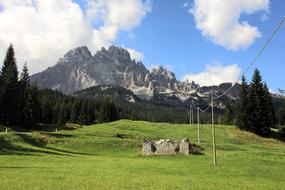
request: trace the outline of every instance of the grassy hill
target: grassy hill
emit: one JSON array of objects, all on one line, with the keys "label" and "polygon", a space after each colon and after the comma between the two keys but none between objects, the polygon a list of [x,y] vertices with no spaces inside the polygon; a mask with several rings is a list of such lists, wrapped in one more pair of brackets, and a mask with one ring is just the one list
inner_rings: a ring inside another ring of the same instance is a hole
[{"label": "grassy hill", "polygon": [[217,156],[218,166],[213,166],[212,162],[211,141],[211,125],[202,125],[201,130],[201,145],[204,149],[204,155],[177,156],[162,156],[144,157],[140,155],[143,137],[154,140],[165,138],[180,140],[185,137],[189,137],[191,142],[196,143],[197,126],[148,123],[148,122],[122,120],[114,123],[86,126],[73,130],[62,130],[56,133],[41,132],[27,133],[0,133],[0,189],[27,189],[31,190],[36,189],[54,190],[65,189],[69,190],[98,189],[114,190],[125,189],[161,189],[165,190],[182,189],[273,189],[285,189],[285,143],[271,139],[265,139],[249,133],[241,131],[232,126],[217,126]]}]

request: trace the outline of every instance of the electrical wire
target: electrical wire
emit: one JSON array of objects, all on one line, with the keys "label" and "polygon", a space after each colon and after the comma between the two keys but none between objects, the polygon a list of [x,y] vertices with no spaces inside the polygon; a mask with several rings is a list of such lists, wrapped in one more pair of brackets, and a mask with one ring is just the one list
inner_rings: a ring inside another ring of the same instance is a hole
[{"label": "electrical wire", "polygon": [[[222,94],[215,97],[211,97],[214,99],[212,100],[216,100],[222,97],[232,90],[234,87],[242,78],[256,62],[257,60],[261,55],[270,43],[277,32],[280,28],[284,22],[285,20],[285,15],[281,20],[277,26],[273,31],[269,37],[266,42],[262,47],[254,58],[251,62],[246,68],[243,73],[240,77],[236,82],[232,84],[232,86],[222,93]],[[197,109],[198,109],[203,112],[203,111],[207,111],[211,106],[210,104],[206,109],[202,110],[201,109],[199,106],[197,108],[195,105],[193,101],[192,100],[192,104],[196,110]]]}]

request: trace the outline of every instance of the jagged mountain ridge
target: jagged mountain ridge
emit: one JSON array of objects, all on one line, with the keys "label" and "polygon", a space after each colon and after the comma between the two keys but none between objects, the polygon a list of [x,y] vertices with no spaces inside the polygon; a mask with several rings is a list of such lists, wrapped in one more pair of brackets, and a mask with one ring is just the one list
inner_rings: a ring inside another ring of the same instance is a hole
[{"label": "jagged mountain ridge", "polygon": [[[222,87],[231,85],[229,83],[211,87],[201,87],[193,82],[183,81],[184,82],[177,80],[174,73],[160,66],[155,68],[150,71],[146,69],[142,62],[138,62],[132,59],[128,51],[122,47],[111,46],[107,49],[103,48],[93,56],[87,47],[83,46],[71,50],[58,60],[55,66],[51,67],[44,71],[31,76],[31,81],[36,82],[40,89],[46,88],[60,91],[66,94],[71,94],[78,91],[95,86],[102,85],[108,85],[119,86],[130,90],[136,95],[142,99],[152,100],[158,95],[168,97],[175,97],[184,102],[190,98],[198,99],[208,95],[210,90],[213,90],[215,94],[220,94],[224,88]],[[231,98],[236,98],[238,94],[236,91],[228,95]]]}]

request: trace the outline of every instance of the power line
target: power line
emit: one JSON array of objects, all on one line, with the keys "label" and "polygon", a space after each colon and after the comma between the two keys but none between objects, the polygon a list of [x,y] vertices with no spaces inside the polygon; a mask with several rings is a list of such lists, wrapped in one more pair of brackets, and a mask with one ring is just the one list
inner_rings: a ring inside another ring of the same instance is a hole
[{"label": "power line", "polygon": [[[273,31],[269,37],[266,41],[266,42],[258,52],[257,54],[251,62],[246,68],[243,73],[240,77],[236,82],[232,84],[232,86],[222,93],[222,94],[212,98],[214,99],[212,100],[216,100],[222,97],[228,93],[228,92],[234,88],[234,87],[242,78],[256,62],[258,58],[259,58],[266,48],[270,43],[275,35],[278,31],[284,22],[285,20],[285,15],[281,20],[277,26]],[[195,109],[199,109],[202,112],[206,112],[211,106],[209,105],[206,109],[202,110],[199,106],[197,108],[195,105],[193,101],[192,100],[192,104]]]},{"label": "power line", "polygon": [[257,60],[264,51],[269,44],[272,40],[275,35],[283,23],[285,19],[285,15],[281,20],[277,27],[274,30],[270,36],[267,40],[265,44],[262,47],[258,53],[254,58],[252,61],[245,70],[238,80],[228,89],[222,94],[216,97],[214,97],[214,101],[215,100],[220,98],[229,92],[242,78],[242,76],[244,76],[253,65],[254,64],[255,64]]}]

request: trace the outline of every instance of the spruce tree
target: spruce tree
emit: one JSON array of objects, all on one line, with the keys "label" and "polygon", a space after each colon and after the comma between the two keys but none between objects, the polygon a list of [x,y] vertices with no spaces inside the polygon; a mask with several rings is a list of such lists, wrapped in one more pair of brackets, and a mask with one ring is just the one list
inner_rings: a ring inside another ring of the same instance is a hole
[{"label": "spruce tree", "polygon": [[30,80],[29,73],[27,65],[27,63],[25,63],[22,70],[19,81],[20,83],[21,88],[25,88],[29,86],[30,86]]},{"label": "spruce tree", "polygon": [[22,72],[20,76],[19,84],[20,90],[19,98],[20,110],[20,114],[19,118],[20,122],[20,125],[25,128],[30,128],[33,124],[32,119],[33,121],[32,114],[32,101],[33,101],[29,90],[30,86],[29,76],[28,69],[26,63],[25,64],[22,71]]},{"label": "spruce tree", "polygon": [[1,81],[0,92],[0,101],[1,107],[0,114],[0,120],[2,124],[9,126],[17,125],[18,123],[19,109],[19,101],[18,74],[14,49],[12,43],[7,50],[3,65],[0,76],[1,76],[0,81]]},{"label": "spruce tree", "polygon": [[256,69],[254,73],[252,81],[250,85],[249,102],[249,130],[259,135],[265,136],[269,134],[270,130],[270,126],[268,126],[267,117],[265,117],[266,112],[267,114],[266,106],[268,105],[266,101],[266,97],[263,84],[261,75],[258,69]]},{"label": "spruce tree", "polygon": [[272,98],[266,83],[264,85],[264,97],[265,101],[264,108],[265,111],[264,116],[266,120],[266,122],[269,128],[274,128],[275,126],[276,119],[275,116],[275,112],[273,107]]},{"label": "spruce tree", "polygon": [[243,76],[242,79],[241,90],[239,95],[238,106],[237,123],[238,127],[243,130],[249,130],[249,87],[245,78],[245,76]]}]

